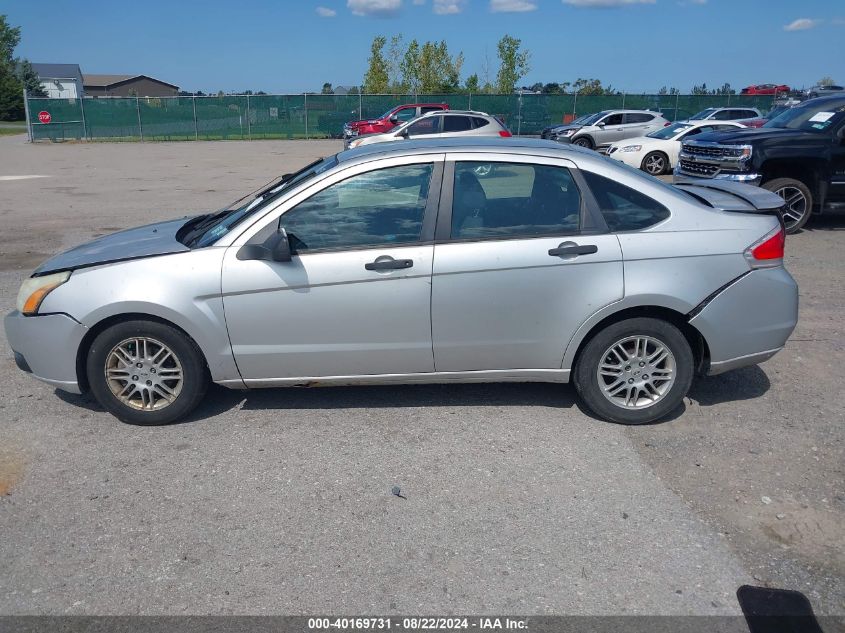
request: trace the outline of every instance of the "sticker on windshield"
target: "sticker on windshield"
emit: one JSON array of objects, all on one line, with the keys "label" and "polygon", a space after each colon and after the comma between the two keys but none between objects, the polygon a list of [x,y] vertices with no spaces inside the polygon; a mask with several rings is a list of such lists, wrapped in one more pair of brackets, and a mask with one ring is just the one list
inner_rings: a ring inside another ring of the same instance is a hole
[{"label": "sticker on windshield", "polygon": [[809,119],[809,122],[821,122],[819,123],[825,122],[832,118],[836,114],[833,112],[818,112]]}]

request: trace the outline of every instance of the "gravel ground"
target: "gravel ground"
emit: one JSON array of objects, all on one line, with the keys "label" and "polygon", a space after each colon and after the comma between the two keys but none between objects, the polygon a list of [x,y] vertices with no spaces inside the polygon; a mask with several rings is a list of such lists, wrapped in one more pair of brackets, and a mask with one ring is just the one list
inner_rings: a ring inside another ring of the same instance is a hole
[{"label": "gravel ground", "polygon": [[[843,419],[836,368],[845,364],[841,314],[845,308],[845,218],[819,220],[788,240],[788,267],[801,285],[801,321],[786,350],[764,365],[697,381],[682,413],[661,424],[631,429],[599,422],[578,409],[571,387],[550,385],[475,385],[340,388],[235,392],[215,387],[191,421],[168,427],[144,428],[121,425],[86,397],[61,394],[17,371],[3,339],[0,376],[8,395],[0,401],[0,614],[286,614],[309,613],[737,614],[736,588],[743,583],[797,589],[807,594],[818,614],[845,615],[845,515]],[[0,138],[0,309],[11,310],[19,283],[34,266],[53,252],[115,229],[219,207],[315,157],[340,150],[339,141],[27,145],[21,137]],[[390,494],[398,484],[405,499]]]}]

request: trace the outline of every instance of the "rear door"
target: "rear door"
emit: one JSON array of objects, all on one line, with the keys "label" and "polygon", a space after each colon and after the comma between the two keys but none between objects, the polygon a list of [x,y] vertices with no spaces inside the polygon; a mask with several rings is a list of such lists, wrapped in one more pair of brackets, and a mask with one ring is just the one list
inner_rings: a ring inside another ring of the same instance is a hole
[{"label": "rear door", "polygon": [[584,194],[573,162],[562,159],[492,154],[448,154],[436,236],[432,284],[432,333],[436,372],[523,369],[560,369],[565,347],[579,326],[595,311],[623,296],[623,270],[620,244],[615,236],[601,232]]}]

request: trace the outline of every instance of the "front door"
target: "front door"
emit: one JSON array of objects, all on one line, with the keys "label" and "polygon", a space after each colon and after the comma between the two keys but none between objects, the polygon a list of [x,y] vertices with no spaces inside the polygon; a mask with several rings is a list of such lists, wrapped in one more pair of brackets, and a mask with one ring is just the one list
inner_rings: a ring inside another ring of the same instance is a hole
[{"label": "front door", "polygon": [[430,287],[433,247],[424,222],[436,209],[442,160],[420,156],[421,163],[372,168],[334,183],[278,214],[253,238],[257,241],[280,225],[288,234],[293,253],[292,262],[239,261],[237,244],[229,248],[223,262],[222,291],[227,325],[235,360],[246,384],[272,384],[274,379],[428,372],[433,371],[430,316]]},{"label": "front door", "polygon": [[843,122],[838,131],[833,138],[833,146],[831,152],[831,182],[828,191],[828,197],[829,201],[841,205],[845,204],[845,122]]},{"label": "front door", "polygon": [[526,156],[523,163],[468,158],[456,161],[444,180],[444,191],[451,185],[451,215],[445,202],[440,211],[432,281],[432,327],[436,371],[506,370],[511,369],[560,369],[565,347],[575,332],[596,310],[623,297],[623,265],[620,245],[615,235],[585,231],[586,207],[568,162],[549,158],[546,165]]}]

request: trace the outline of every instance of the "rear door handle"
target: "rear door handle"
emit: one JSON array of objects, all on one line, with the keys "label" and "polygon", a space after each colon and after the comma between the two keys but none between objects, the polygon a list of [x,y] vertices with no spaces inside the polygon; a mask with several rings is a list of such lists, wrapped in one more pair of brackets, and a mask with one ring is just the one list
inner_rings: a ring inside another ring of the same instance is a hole
[{"label": "rear door handle", "polygon": [[365,270],[372,270],[376,271],[411,268],[413,265],[413,260],[409,259],[395,259],[389,256],[379,256],[372,262],[365,264]]},{"label": "rear door handle", "polygon": [[567,257],[591,254],[597,253],[598,249],[596,245],[578,245],[573,242],[565,242],[560,244],[557,248],[551,249],[547,252],[550,256],[563,257]]}]

